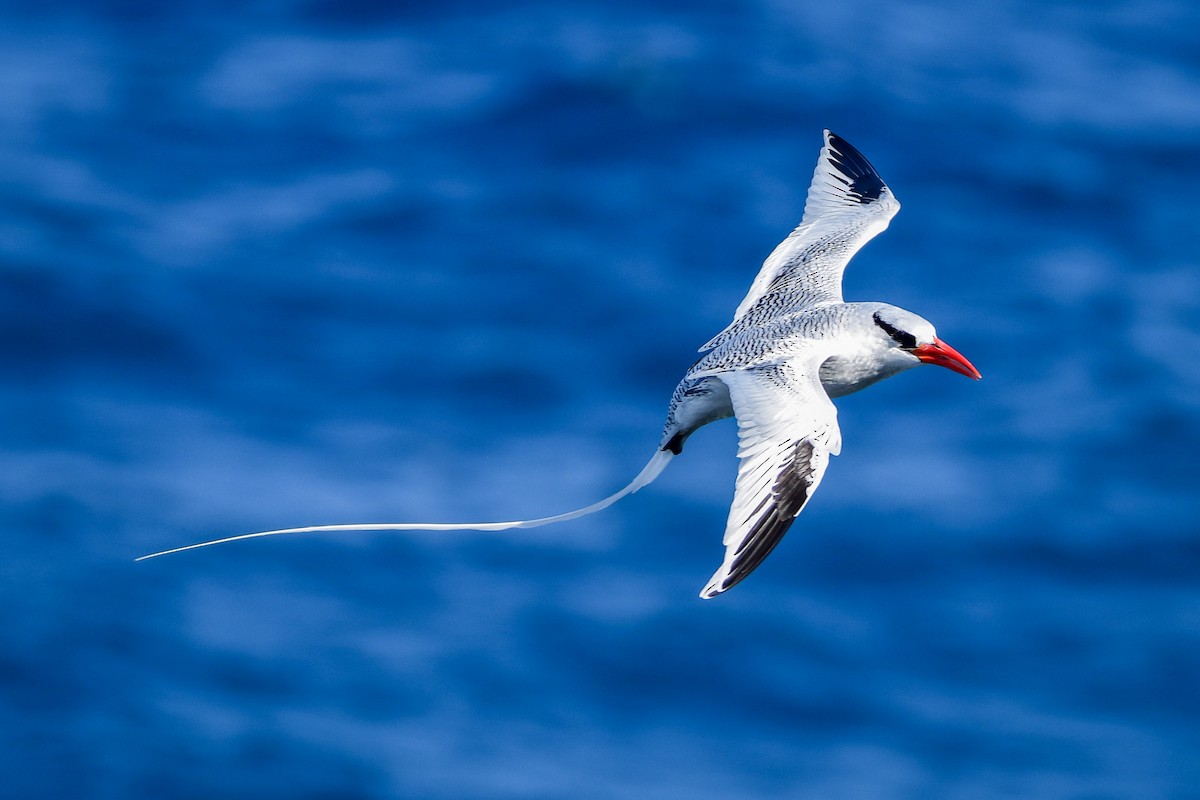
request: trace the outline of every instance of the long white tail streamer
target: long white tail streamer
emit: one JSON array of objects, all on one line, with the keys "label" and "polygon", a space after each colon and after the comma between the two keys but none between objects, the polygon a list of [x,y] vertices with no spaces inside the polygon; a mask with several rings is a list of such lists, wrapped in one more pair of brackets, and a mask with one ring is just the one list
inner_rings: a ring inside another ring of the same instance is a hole
[{"label": "long white tail streamer", "polygon": [[528,520],[467,523],[372,523],[323,525],[281,529],[242,534],[183,546],[137,557],[135,562],[195,549],[247,539],[279,535],[319,532],[374,531],[449,531],[466,530],[497,531],[518,528],[530,528],[579,518],[604,509],[626,496],[637,491],[655,480],[674,456],[669,450],[658,450],[638,475],[626,486],[617,492],[591,505],[558,515]]}]

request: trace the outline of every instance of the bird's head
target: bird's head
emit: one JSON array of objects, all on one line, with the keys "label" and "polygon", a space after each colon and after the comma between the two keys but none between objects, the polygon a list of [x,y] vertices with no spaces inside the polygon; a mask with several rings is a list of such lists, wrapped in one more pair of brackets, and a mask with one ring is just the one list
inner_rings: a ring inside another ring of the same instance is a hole
[{"label": "bird's head", "polygon": [[873,320],[886,346],[903,354],[900,358],[912,358],[921,363],[942,366],[976,380],[981,378],[979,371],[960,353],[938,337],[932,324],[918,315],[893,306],[882,306],[873,313]]}]

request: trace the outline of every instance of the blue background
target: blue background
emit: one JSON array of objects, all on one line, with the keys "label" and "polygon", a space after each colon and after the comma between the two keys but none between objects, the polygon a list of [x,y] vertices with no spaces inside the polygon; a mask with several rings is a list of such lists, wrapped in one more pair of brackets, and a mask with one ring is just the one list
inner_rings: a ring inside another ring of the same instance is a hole
[{"label": "blue background", "polygon": [[[131,3],[6,3],[0,19],[0,520],[0,764],[5,796],[127,798],[1200,798],[1200,494],[1196,486],[1200,422],[1200,207],[1200,6],[1187,2],[784,2]],[[519,519],[583,506],[624,484],[653,452],[670,392],[700,345],[726,324],[767,253],[797,223],[824,126],[841,134],[872,159],[905,207],[847,272],[847,297],[890,301],[928,317],[985,375],[979,384],[939,369],[912,372],[840,402],[845,450],[791,535],[747,582],[711,603],[695,596],[715,567],[736,463],[732,423],[706,428],[655,485],[601,514],[566,525],[513,533],[324,535],[248,542],[135,565],[134,555],[230,533],[320,522]]]}]

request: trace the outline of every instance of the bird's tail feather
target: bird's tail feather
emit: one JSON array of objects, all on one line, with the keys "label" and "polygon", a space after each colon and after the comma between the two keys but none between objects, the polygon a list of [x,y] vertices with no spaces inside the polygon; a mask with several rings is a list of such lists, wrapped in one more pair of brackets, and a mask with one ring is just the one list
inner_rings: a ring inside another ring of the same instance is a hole
[{"label": "bird's tail feather", "polygon": [[317,532],[360,531],[447,531],[468,530],[497,531],[518,528],[530,528],[575,519],[604,509],[626,496],[637,491],[655,480],[674,456],[671,451],[659,449],[637,476],[626,486],[617,492],[591,505],[558,515],[528,520],[468,523],[374,523],[323,525],[271,530],[237,535],[179,547],[141,556],[134,560],[141,561],[165,555],[246,539],[278,535]]}]

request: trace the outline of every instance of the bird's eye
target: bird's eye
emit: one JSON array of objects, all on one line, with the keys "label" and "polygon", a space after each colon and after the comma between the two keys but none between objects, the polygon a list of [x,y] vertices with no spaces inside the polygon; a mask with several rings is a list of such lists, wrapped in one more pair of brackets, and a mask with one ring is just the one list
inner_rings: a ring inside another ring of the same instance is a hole
[{"label": "bird's eye", "polygon": [[877,312],[872,316],[876,324],[904,349],[915,349],[917,345],[915,336],[899,329],[885,321]]}]

